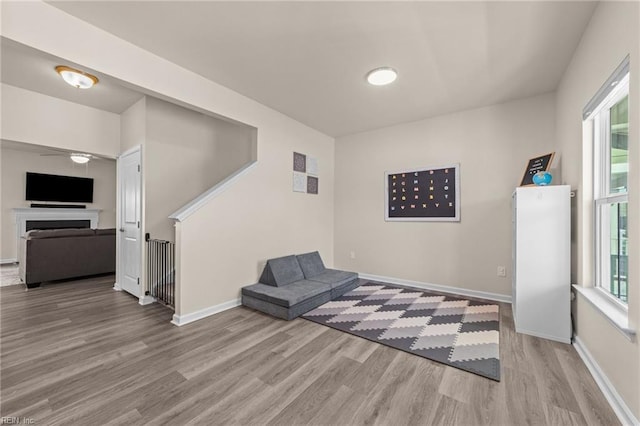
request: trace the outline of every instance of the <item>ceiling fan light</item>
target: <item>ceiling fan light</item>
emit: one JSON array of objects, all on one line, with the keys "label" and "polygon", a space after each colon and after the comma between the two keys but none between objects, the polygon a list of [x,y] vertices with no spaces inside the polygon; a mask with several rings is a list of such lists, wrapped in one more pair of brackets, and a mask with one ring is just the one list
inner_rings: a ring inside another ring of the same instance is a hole
[{"label": "ceiling fan light", "polygon": [[387,67],[381,67],[372,70],[367,73],[366,78],[369,84],[377,86],[387,85],[395,81],[397,77],[397,72],[393,68]]},{"label": "ceiling fan light", "polygon": [[81,89],[87,89],[98,83],[99,79],[95,76],[66,66],[58,66],[54,69],[58,72],[65,82],[74,87]]},{"label": "ceiling fan light", "polygon": [[85,164],[90,161],[90,159],[88,155],[84,154],[75,154],[75,153],[70,155],[71,160],[76,163],[81,164]]}]

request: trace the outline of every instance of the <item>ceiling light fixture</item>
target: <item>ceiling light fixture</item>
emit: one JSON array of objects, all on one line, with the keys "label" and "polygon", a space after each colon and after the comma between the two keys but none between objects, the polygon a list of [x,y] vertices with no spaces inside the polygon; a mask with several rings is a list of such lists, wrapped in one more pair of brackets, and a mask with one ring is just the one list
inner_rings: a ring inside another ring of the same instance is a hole
[{"label": "ceiling light fixture", "polygon": [[71,160],[76,163],[81,164],[85,164],[89,162],[91,157],[87,154],[78,153],[74,153],[70,155]]},{"label": "ceiling light fixture", "polygon": [[372,70],[367,73],[366,78],[369,84],[380,86],[389,84],[395,81],[397,77],[397,72],[393,68],[387,67],[381,67]]},{"label": "ceiling light fixture", "polygon": [[56,72],[61,75],[65,82],[74,87],[81,89],[87,89],[98,83],[99,79],[95,76],[76,69],[65,66],[60,65],[55,67]]}]

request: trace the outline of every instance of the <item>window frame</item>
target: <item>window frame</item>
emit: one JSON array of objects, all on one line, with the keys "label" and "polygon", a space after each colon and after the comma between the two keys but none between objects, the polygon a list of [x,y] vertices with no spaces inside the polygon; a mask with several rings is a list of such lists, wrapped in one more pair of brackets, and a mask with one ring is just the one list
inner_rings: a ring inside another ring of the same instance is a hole
[{"label": "window frame", "polygon": [[[593,197],[594,219],[594,288],[621,309],[628,312],[628,303],[617,297],[610,292],[610,283],[605,282],[603,278],[610,275],[610,260],[611,256],[610,241],[610,230],[604,227],[610,228],[610,220],[604,225],[602,211],[607,206],[622,203],[628,203],[628,186],[624,193],[617,192],[612,193],[610,188],[611,180],[611,145],[610,122],[610,111],[613,106],[629,95],[629,71],[617,82],[611,91],[593,111],[584,119],[591,122],[593,133]],[[602,238],[605,231],[609,238]],[[629,289],[627,280],[627,299]]]}]

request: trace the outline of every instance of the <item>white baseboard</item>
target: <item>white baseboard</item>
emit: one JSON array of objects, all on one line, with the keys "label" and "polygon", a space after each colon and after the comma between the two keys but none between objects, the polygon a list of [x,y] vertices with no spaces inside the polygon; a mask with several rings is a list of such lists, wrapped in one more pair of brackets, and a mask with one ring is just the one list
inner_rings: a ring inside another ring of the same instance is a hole
[{"label": "white baseboard", "polygon": [[10,258],[8,259],[0,259],[0,264],[4,265],[5,264],[11,264],[18,263],[18,260],[15,258]]},{"label": "white baseboard", "polygon": [[571,344],[571,338],[567,338],[541,333],[520,328],[516,326],[515,329],[516,332],[550,340],[556,341],[562,343]]},{"label": "white baseboard", "polygon": [[183,315],[174,314],[171,323],[175,325],[180,326],[193,322],[224,311],[241,305],[241,299],[240,298],[232,300],[220,304],[203,309],[198,311]]},{"label": "white baseboard", "polygon": [[577,352],[585,364],[602,392],[620,421],[624,425],[640,425],[640,423],[631,411],[608,378],[599,366],[579,337],[576,335],[574,338],[574,346]]},{"label": "white baseboard", "polygon": [[113,290],[118,291],[122,291],[122,287],[116,282],[115,284],[114,282]]},{"label": "white baseboard", "polygon": [[143,305],[148,305],[156,302],[156,298],[153,297],[149,295],[145,295],[139,298],[139,304],[145,306]]},{"label": "white baseboard", "polygon": [[506,295],[468,289],[428,283],[396,278],[363,273],[359,273],[360,278],[389,283],[394,284],[402,285],[451,294],[461,296],[467,296],[490,300],[507,303],[511,303],[512,299],[510,295]]}]

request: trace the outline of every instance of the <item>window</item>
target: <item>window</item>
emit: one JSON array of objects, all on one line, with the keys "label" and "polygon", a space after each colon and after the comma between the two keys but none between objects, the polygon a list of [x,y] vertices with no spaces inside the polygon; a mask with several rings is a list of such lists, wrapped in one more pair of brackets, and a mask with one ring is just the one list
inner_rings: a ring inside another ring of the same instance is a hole
[{"label": "window", "polygon": [[595,240],[595,285],[625,305],[627,303],[628,289],[628,230],[627,226],[628,198],[628,140],[629,118],[628,110],[629,100],[629,75],[628,70],[621,78],[608,82],[609,90],[601,95],[601,101],[588,116],[592,122],[594,147],[594,174]]}]

